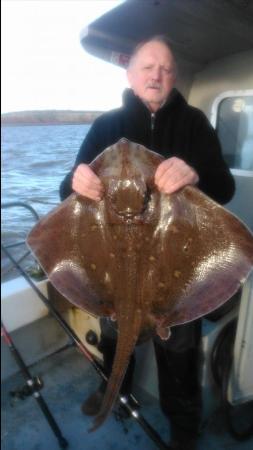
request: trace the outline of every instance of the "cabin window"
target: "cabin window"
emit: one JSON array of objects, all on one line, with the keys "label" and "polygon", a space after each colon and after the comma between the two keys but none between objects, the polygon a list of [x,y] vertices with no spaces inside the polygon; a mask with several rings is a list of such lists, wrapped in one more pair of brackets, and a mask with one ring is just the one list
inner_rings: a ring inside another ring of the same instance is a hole
[{"label": "cabin window", "polygon": [[246,96],[235,96],[224,98],[219,102],[217,114],[216,127],[219,138],[222,147],[224,158],[231,169],[253,170],[253,95],[248,95]]}]

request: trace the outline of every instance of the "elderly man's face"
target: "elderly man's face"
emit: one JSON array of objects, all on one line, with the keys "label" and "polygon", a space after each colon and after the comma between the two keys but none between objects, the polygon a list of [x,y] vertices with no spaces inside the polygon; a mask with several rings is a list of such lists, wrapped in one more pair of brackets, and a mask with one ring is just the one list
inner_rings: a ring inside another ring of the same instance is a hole
[{"label": "elderly man's face", "polygon": [[137,52],[127,72],[129,82],[135,94],[141,98],[144,102],[148,104],[149,109],[154,112],[157,111],[167,98],[175,83],[175,66],[173,56],[165,44],[154,41],[146,44]]}]

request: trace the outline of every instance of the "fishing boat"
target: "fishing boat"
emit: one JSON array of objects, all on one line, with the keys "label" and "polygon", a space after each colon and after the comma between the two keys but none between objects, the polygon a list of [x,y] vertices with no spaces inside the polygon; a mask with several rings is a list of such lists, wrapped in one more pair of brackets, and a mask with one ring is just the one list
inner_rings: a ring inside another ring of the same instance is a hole
[{"label": "fishing boat", "polygon": [[[102,356],[97,349],[100,332],[98,319],[70,305],[59,296],[39,269],[31,276],[15,261],[15,248],[26,243],[14,242],[7,246],[3,241],[3,250],[17,270],[15,278],[2,283],[2,384],[3,414],[2,441],[5,450],[37,450],[65,448],[92,450],[96,448],[121,450],[166,448],[169,438],[168,424],[159,407],[156,366],[152,344],[148,342],[137,347],[137,360],[132,397],[139,407],[128,406],[127,399],[121,398],[114,412],[106,424],[94,433],[87,433],[91,422],[80,413],[80,403],[95,389],[103,373]],[[179,73],[177,87],[190,104],[202,109],[218,133],[224,154],[236,182],[236,195],[225,207],[243,221],[253,232],[253,212],[252,203],[253,179],[253,1],[179,0],[127,0],[93,22],[80,33],[80,41],[85,51],[110,63],[125,67],[136,43],[150,36],[164,34],[168,36],[177,60]],[[203,320],[201,381],[203,393],[203,416],[201,433],[199,437],[199,449],[221,450],[230,449],[247,450],[252,448],[253,356],[252,346],[253,336],[253,273],[225,306]],[[30,205],[18,202],[14,204],[3,204],[2,208],[23,208],[37,220],[36,212]]]}]

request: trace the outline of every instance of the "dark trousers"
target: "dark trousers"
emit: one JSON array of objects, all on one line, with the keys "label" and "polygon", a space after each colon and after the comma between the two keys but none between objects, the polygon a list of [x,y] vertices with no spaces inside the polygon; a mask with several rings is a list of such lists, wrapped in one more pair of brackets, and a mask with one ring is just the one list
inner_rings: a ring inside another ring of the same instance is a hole
[{"label": "dark trousers", "polygon": [[[201,388],[199,380],[199,373],[200,351],[199,347],[201,335],[201,321],[197,320],[188,324],[177,326],[171,329],[172,334],[168,340],[163,341],[157,335],[153,340],[158,373],[160,405],[163,412],[170,421],[173,437],[184,434],[191,437],[195,437],[198,432],[201,415]],[[117,332],[112,322],[107,319],[100,319],[101,331],[101,339],[98,347],[104,357],[104,368],[106,375],[110,375],[116,348]],[[135,356],[132,355],[121,389],[123,395],[130,392],[133,378],[135,362]],[[104,382],[100,387],[103,391],[106,386]]]}]

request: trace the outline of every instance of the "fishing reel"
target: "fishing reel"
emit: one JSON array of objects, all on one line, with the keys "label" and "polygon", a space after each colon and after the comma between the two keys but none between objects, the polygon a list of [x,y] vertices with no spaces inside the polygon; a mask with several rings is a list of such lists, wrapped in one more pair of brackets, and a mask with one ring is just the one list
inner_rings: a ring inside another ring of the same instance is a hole
[{"label": "fishing reel", "polygon": [[31,395],[33,395],[33,393],[42,389],[44,384],[42,380],[39,376],[36,376],[31,379],[27,380],[26,384],[23,386],[13,391],[8,392],[13,399],[18,399],[23,400],[27,397]]}]

